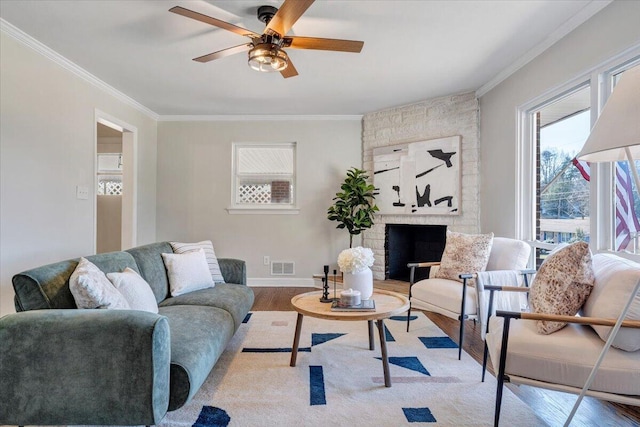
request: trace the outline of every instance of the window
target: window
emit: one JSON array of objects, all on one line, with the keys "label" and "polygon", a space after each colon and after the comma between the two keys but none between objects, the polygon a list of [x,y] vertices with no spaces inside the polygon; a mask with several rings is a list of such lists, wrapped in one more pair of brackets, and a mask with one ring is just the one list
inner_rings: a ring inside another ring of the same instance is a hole
[{"label": "window", "polygon": [[[585,85],[553,101],[530,113],[535,127],[536,159],[537,166],[536,181],[536,241],[554,244],[573,242],[579,240],[589,241],[590,233],[590,209],[589,167],[586,163],[578,161],[576,157],[588,137],[590,129],[590,87]],[[537,264],[541,263],[548,252],[539,247],[536,254]]]},{"label": "window", "polygon": [[[637,48],[555,90],[533,100],[520,108],[519,189],[519,237],[532,241],[536,249],[536,263],[540,264],[550,249],[560,243],[582,240],[590,242],[593,250],[623,251],[632,254],[640,254],[640,225],[637,215],[640,210],[640,202],[627,162],[590,164],[576,159],[614,85],[624,71],[640,63]],[[640,162],[636,162],[635,167],[639,168]]]},{"label": "window", "polygon": [[97,195],[122,195],[123,186],[122,181],[122,153],[97,153],[98,175],[98,182]]},{"label": "window", "polygon": [[285,213],[296,213],[295,204],[296,143],[268,144],[252,144],[236,143],[233,149],[233,178],[232,207],[229,211],[233,213],[238,213],[243,210],[257,212],[270,211],[281,211]]}]

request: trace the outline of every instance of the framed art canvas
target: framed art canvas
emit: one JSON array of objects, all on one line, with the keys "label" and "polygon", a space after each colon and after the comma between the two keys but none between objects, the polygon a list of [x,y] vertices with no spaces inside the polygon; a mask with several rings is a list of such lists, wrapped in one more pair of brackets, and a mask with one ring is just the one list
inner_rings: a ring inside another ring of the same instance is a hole
[{"label": "framed art canvas", "polygon": [[460,215],[460,180],[461,172],[460,135],[443,138],[414,142],[373,149],[374,171],[374,185],[376,189],[376,202],[381,214],[418,215]]}]

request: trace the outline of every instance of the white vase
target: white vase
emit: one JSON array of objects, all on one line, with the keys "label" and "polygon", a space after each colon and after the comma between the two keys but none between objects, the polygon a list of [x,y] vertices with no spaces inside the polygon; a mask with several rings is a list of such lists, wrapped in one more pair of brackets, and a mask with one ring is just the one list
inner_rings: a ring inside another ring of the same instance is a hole
[{"label": "white vase", "polygon": [[343,289],[351,289],[360,291],[362,300],[369,299],[371,298],[373,291],[373,276],[371,268],[367,268],[361,271],[353,273],[344,273],[343,280]]}]

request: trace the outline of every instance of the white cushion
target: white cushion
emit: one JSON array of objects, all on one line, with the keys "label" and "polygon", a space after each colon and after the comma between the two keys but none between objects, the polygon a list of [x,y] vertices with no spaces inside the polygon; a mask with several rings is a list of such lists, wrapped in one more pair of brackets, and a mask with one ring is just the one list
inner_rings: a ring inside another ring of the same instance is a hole
[{"label": "white cushion", "polygon": [[[535,320],[514,320],[510,321],[510,329],[506,370],[507,374],[558,384],[581,388],[583,387],[599,355],[603,345],[602,341],[589,326],[570,324],[564,328],[550,335],[537,334]],[[640,352],[627,352],[611,347],[595,377],[591,390],[619,394],[640,395]],[[503,318],[491,317],[490,322],[490,330],[486,340],[494,367],[497,373],[501,345]]]},{"label": "white cushion", "polygon": [[124,296],[132,310],[137,310],[146,311],[154,313],[158,313],[158,307],[157,302],[149,284],[134,270],[128,267],[121,273],[116,272],[108,273],[107,277],[118,291]]},{"label": "white cushion", "polygon": [[116,289],[99,268],[85,258],[80,258],[78,265],[70,277],[69,282],[69,288],[79,309],[130,309],[129,304],[122,294]]},{"label": "white cushion", "polygon": [[[633,289],[640,278],[640,264],[622,258],[611,254],[598,254],[593,256],[593,267],[596,278],[594,287],[583,307],[584,316],[611,318],[618,318],[630,296]],[[627,351],[635,351],[640,350],[640,329],[626,328],[621,328],[611,345]],[[625,319],[630,320],[640,320],[640,294],[637,293]],[[609,337],[612,328],[604,326],[592,326],[601,338],[606,341]]]},{"label": "white cushion", "polygon": [[202,242],[192,243],[170,242],[174,253],[180,254],[195,251],[199,249],[203,249],[205,254],[208,265],[212,278],[215,283],[225,283],[212,243],[210,240],[200,241]]},{"label": "white cushion", "polygon": [[215,287],[215,285],[212,279],[205,255],[204,250],[200,250],[188,252],[183,254],[167,253],[162,254],[163,260],[167,271],[169,282],[171,296],[176,296],[202,289]]},{"label": "white cushion", "polygon": [[[462,283],[454,280],[434,278],[436,279],[425,279],[415,283],[411,290],[412,295],[411,300],[412,306],[419,308],[422,304],[422,308],[441,313],[449,316],[460,313],[462,293]],[[465,305],[465,314],[470,315],[475,315],[477,311],[477,305],[476,288],[467,286]]]},{"label": "white cushion", "polygon": [[531,251],[531,246],[524,241],[501,237],[494,237],[488,262],[486,268],[487,271],[505,270],[523,270],[527,268]]}]

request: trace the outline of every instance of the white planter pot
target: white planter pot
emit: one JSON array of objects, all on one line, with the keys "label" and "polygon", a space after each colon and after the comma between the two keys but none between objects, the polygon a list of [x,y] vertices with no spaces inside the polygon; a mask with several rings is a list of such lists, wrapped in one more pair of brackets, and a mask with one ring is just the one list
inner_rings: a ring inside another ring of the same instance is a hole
[{"label": "white planter pot", "polygon": [[371,298],[373,291],[373,276],[371,268],[367,268],[359,272],[353,273],[344,273],[343,280],[343,289],[351,289],[360,291],[362,300]]}]

